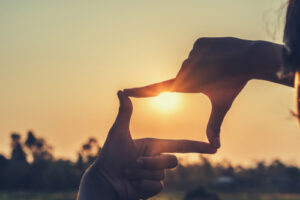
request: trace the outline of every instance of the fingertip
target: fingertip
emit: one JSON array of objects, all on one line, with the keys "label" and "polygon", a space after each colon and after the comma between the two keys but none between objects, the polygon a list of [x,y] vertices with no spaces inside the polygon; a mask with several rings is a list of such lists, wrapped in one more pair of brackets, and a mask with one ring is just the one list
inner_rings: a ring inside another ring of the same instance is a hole
[{"label": "fingertip", "polygon": [[217,153],[218,149],[219,148],[217,148],[213,145],[210,143],[208,143],[208,149],[207,153],[209,154],[213,154]]},{"label": "fingertip", "polygon": [[122,96],[123,91],[122,90],[118,90],[117,94],[119,97]]},{"label": "fingertip", "polygon": [[216,148],[220,148],[221,147],[220,138],[220,128],[213,128],[210,126],[207,127],[207,132],[206,132],[208,140],[212,147]]},{"label": "fingertip", "polygon": [[170,166],[169,167],[170,169],[173,168],[177,167],[178,163],[178,160],[176,156],[172,155],[172,157],[170,157]]},{"label": "fingertip", "polygon": [[120,90],[118,90],[117,95],[119,100],[121,101],[122,97],[122,93],[124,93]]},{"label": "fingertip", "polygon": [[220,138],[218,137],[213,138],[210,142],[210,143],[213,147],[217,149],[221,147],[220,140]]},{"label": "fingertip", "polygon": [[220,139],[218,138],[214,138],[211,143],[211,145],[215,148],[219,149],[221,146]]},{"label": "fingertip", "polygon": [[119,109],[121,110],[123,107],[123,92],[120,90],[118,90],[117,94],[119,101]]},{"label": "fingertip", "polygon": [[219,148],[215,148],[213,147],[211,151],[211,154],[213,154],[217,153],[218,149]]}]

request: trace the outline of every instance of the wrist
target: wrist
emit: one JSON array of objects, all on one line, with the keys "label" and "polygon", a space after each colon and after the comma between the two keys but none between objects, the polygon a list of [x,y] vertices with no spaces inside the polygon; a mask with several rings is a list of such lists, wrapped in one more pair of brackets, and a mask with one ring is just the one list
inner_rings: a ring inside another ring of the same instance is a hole
[{"label": "wrist", "polygon": [[280,72],[282,65],[283,67],[282,59],[283,45],[278,44],[265,41],[254,41],[249,48],[248,54],[249,56],[249,60],[248,64],[250,64],[251,74],[250,72],[250,79],[257,79],[269,81],[277,83],[286,85],[293,86],[293,80],[290,80],[290,78],[284,77],[280,77],[279,74],[279,70]]},{"label": "wrist", "polygon": [[250,61],[252,72],[252,78],[255,79],[259,79],[271,81],[277,76],[277,72],[279,71],[282,61],[281,56],[282,52],[282,48],[281,45],[275,44],[270,42],[264,41],[258,40],[260,41],[254,41],[250,48],[249,49]]}]

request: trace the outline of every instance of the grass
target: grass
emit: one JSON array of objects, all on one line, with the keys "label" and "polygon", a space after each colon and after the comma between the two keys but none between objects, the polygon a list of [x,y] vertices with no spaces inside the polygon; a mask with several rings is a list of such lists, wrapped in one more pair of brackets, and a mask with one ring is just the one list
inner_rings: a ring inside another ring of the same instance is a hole
[{"label": "grass", "polygon": [[[60,192],[50,193],[42,192],[44,193],[38,192],[0,192],[0,200],[75,200],[76,198],[76,192]],[[220,194],[221,200],[300,200],[300,194],[253,194],[244,193],[240,194]],[[162,193],[155,197],[151,198],[151,200],[183,200],[183,196],[185,196],[181,193],[168,193],[164,192],[166,193]]]}]

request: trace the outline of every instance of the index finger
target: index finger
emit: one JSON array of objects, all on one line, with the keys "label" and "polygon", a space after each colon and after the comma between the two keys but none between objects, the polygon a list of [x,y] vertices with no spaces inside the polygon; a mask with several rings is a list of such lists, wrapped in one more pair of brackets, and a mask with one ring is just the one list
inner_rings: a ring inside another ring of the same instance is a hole
[{"label": "index finger", "polygon": [[137,88],[125,89],[123,90],[125,95],[135,97],[151,97],[156,96],[163,92],[170,91],[172,91],[173,84],[175,80],[176,79],[169,79],[171,80],[164,81],[159,83],[153,84],[146,86]]},{"label": "index finger", "polygon": [[155,154],[164,153],[200,153],[213,154],[217,152],[217,149],[215,148],[210,144],[205,142],[189,140],[179,140],[159,139],[150,138],[146,139],[143,140],[146,140],[142,142],[146,143],[147,147],[149,150],[148,154],[155,155]]}]

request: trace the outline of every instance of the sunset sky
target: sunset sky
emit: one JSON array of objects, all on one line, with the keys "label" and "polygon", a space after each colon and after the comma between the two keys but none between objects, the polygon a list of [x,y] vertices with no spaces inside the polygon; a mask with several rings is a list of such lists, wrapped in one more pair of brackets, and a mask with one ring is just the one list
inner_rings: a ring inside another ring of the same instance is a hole
[{"label": "sunset sky", "polygon": [[[224,0],[220,1],[206,0],[101,1],[0,1],[0,152],[8,155],[10,142],[9,133],[14,132],[22,133],[23,137],[28,130],[33,130],[37,135],[45,138],[54,148],[55,155],[67,158],[74,158],[81,145],[91,136],[96,137],[102,145],[118,110],[117,90],[130,87],[142,86],[174,77],[191,49],[195,40],[200,37],[209,37],[230,36],[254,40],[266,40],[281,43],[283,27],[282,23],[285,12],[283,0]],[[294,109],[294,89],[262,81],[252,80],[235,101],[224,122],[222,129],[222,147],[217,154],[210,157],[216,160],[228,159],[234,163],[246,163],[254,160],[280,158],[286,161],[300,164],[300,130],[297,120],[290,114]],[[177,101],[166,110],[154,99],[133,99],[134,109],[131,127],[133,138],[149,137],[194,139],[206,141],[205,130],[211,108],[209,100],[203,94],[182,94],[173,96]]]}]

